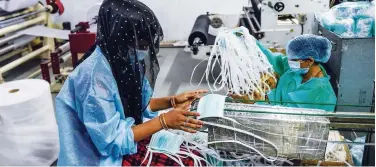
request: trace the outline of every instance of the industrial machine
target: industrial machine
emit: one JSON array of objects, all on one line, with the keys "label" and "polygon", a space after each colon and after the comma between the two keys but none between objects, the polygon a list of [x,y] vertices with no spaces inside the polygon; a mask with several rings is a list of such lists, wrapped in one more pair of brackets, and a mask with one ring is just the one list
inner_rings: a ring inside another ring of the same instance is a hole
[{"label": "industrial machine", "polygon": [[[41,62],[40,66],[43,79],[51,83],[51,92],[59,92],[65,80],[69,74],[77,65],[79,58],[79,54],[85,53],[95,42],[96,35],[97,34],[89,31],[90,25],[94,25],[97,21],[96,17],[94,17],[91,22],[81,22],[76,25],[75,29],[71,30],[71,34],[69,34],[69,40],[70,41],[59,47],[53,52],[50,53],[50,60],[48,60]],[[52,73],[54,77],[54,80],[51,80],[49,67],[52,66]],[[65,67],[60,66],[63,64],[70,64]],[[68,60],[71,60],[71,63],[68,63]]]},{"label": "industrial machine", "polygon": [[[246,27],[254,37],[260,41],[265,46],[269,48],[273,51],[283,52],[283,49],[288,41],[301,34],[314,34],[321,35],[327,38],[331,41],[333,46],[331,59],[324,65],[327,72],[331,77],[331,83],[337,97],[337,101],[336,112],[331,115],[324,114],[322,117],[329,118],[328,126],[330,130],[339,130],[342,135],[348,138],[354,137],[354,132],[366,133],[366,142],[370,143],[374,142],[374,90],[375,86],[374,81],[375,38],[343,38],[322,27],[315,19],[314,13],[327,11],[334,4],[338,3],[338,1],[306,0],[249,0],[249,6],[243,8],[243,13],[237,25]],[[200,48],[204,50],[214,44],[216,34],[210,33],[210,29],[221,27],[222,21],[213,15],[208,13],[207,14],[198,16],[188,39],[189,46],[194,55],[198,54]],[[232,104],[228,104],[229,109],[224,113],[234,117],[233,118],[238,121],[248,123],[259,111],[249,106],[245,106],[234,109],[231,108]],[[366,146],[363,157],[363,165],[367,166],[374,165],[374,159],[369,157],[374,157],[374,146]],[[303,164],[313,165],[317,165],[319,158],[312,158],[316,160],[302,159]],[[238,151],[242,149],[231,145],[214,145],[215,148],[231,148]],[[228,132],[219,129],[215,130],[212,129],[212,133],[217,135]],[[344,164],[328,163],[324,162],[328,165],[346,165]],[[280,123],[275,127],[280,127]],[[294,115],[302,115],[300,114],[291,114]],[[360,118],[362,116],[368,118]]]},{"label": "industrial machine", "polygon": [[[230,98],[226,98],[223,109],[224,111],[223,116],[216,115],[199,119],[204,122],[204,128],[199,131],[208,134],[207,139],[201,139],[214,144],[209,144],[209,148],[227,152],[227,156],[236,154],[238,156],[221,157],[227,159],[232,159],[236,157],[242,157],[243,153],[249,156],[256,156],[262,153],[264,157],[277,157],[290,160],[293,164],[286,164],[299,166],[314,165],[344,166],[346,163],[353,164],[349,150],[348,145],[358,144],[365,145],[368,151],[365,151],[363,157],[368,157],[372,157],[374,142],[368,139],[363,143],[358,143],[342,139],[339,134],[350,132],[353,134],[369,133],[373,135],[375,126],[375,117],[374,113],[350,113],[346,112],[328,113],[322,110],[262,105],[245,104]],[[331,156],[334,145],[342,145],[343,157]],[[192,111],[198,111],[202,99],[194,101],[191,107]],[[375,163],[366,158],[363,158],[363,166],[371,166]],[[202,106],[208,107],[209,103],[204,100]],[[373,137],[365,135],[369,138]],[[217,103],[212,105],[218,105]]]},{"label": "industrial machine", "polygon": [[[266,46],[270,48],[275,48],[277,49],[284,48],[287,42],[288,41],[298,35],[308,33],[312,33],[314,26],[314,13],[327,11],[329,8],[329,0],[253,0],[249,0],[249,6],[243,7],[243,13],[240,18],[238,25],[247,27],[252,35]],[[200,15],[196,20],[191,33],[188,39],[188,42],[194,54],[198,54],[198,46],[205,45],[213,45],[216,34],[208,33],[209,29],[220,29],[222,22],[219,18],[208,13],[205,15]]]},{"label": "industrial machine", "polygon": [[[0,67],[0,83],[4,82],[2,75],[7,72],[28,61],[36,57],[54,50],[55,46],[54,39],[45,37],[41,43],[42,47],[32,47],[31,42],[39,37],[25,35],[20,32],[28,28],[38,25],[47,25],[47,27],[51,27],[51,23],[49,21],[49,14],[57,13],[61,14],[64,12],[64,8],[62,4],[59,0],[48,0],[45,6],[39,3],[35,0],[31,1],[15,2],[5,1],[1,1],[0,6],[2,10],[0,13],[0,37],[1,35],[0,43],[1,47],[0,52],[0,62],[3,62],[17,55],[22,55],[21,57]],[[27,78],[34,76],[36,73]]]}]

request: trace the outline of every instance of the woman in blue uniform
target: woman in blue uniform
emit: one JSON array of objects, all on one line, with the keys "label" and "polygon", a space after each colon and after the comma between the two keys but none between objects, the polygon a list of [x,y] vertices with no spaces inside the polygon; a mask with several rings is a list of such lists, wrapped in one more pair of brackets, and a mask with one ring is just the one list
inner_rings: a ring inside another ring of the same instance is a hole
[{"label": "woman in blue uniform", "polygon": [[[324,68],[321,64],[325,63],[329,60],[331,52],[331,44],[329,40],[323,37],[309,34],[305,34],[296,37],[288,42],[286,49],[287,53],[287,56],[279,53],[273,53],[265,47],[259,42],[256,43],[262,51],[267,57],[274,70],[280,77],[277,84],[277,87],[268,93],[267,96],[268,100],[272,102],[271,104],[293,107],[304,108],[322,109],[332,113],[335,109],[336,97],[332,87],[329,81],[330,77]],[[240,98],[243,99],[247,97],[236,96],[232,96],[236,99]],[[328,104],[335,104],[333,105],[322,105],[323,103]],[[310,104],[312,103],[318,103],[316,104]]]},{"label": "woman in blue uniform", "polygon": [[[205,90],[187,92],[176,96],[160,98],[152,98],[153,90],[159,69],[159,65],[156,55],[159,48],[159,43],[163,37],[162,29],[154,13],[144,4],[135,0],[105,0],[101,6],[98,17],[98,28],[96,46],[92,48],[90,53],[87,53],[80,65],[69,75],[56,99],[56,115],[58,123],[60,140],[60,150],[58,165],[67,166],[92,166],[103,165],[108,166],[121,165],[123,156],[137,153],[137,143],[162,129],[178,129],[194,133],[196,129],[202,127],[202,122],[187,117],[199,115],[188,111],[188,107],[191,101],[199,97]],[[165,114],[158,116],[157,111],[171,107],[175,108]],[[152,119],[146,123],[145,119]]]}]

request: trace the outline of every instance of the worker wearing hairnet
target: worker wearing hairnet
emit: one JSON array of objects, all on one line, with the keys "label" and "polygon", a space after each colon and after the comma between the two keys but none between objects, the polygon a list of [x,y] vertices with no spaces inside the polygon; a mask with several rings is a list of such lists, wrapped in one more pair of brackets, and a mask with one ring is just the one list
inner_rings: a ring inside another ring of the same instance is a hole
[{"label": "worker wearing hairnet", "polygon": [[[98,17],[98,28],[96,45],[85,55],[84,60],[68,77],[56,99],[56,115],[58,123],[60,142],[60,151],[57,165],[68,166],[93,166],[102,165],[109,166],[122,164],[123,156],[137,153],[140,148],[145,148],[147,143],[139,146],[140,141],[163,129],[178,129],[193,133],[198,128],[202,127],[202,122],[187,116],[198,116],[197,112],[189,112],[187,107],[191,101],[199,97],[206,90],[201,90],[183,93],[176,96],[160,98],[152,98],[153,90],[159,69],[159,65],[156,55],[159,48],[159,43],[163,37],[163,33],[160,24],[152,11],[144,4],[135,0],[124,1],[120,0],[105,0],[101,6]],[[159,115],[156,111],[165,109],[175,107],[166,114]],[[136,160],[131,164],[138,167],[141,163]],[[144,122],[147,117],[150,121]]]},{"label": "worker wearing hairnet", "polygon": [[[265,47],[259,42],[256,43],[262,51],[266,55],[274,70],[280,77],[277,84],[277,87],[268,93],[267,96],[268,100],[272,102],[271,104],[281,105],[291,107],[322,109],[332,113],[335,109],[335,105],[324,105],[327,104],[336,104],[336,97],[332,87],[329,81],[330,77],[325,70],[321,63],[325,63],[329,60],[331,52],[331,44],[329,40],[323,37],[314,35],[305,34],[296,37],[288,42],[286,49],[287,51],[287,56],[279,53],[273,53]],[[241,96],[231,95],[235,98],[246,98],[245,96]]]},{"label": "worker wearing hairnet", "polygon": [[[267,49],[258,42],[258,45],[267,57],[273,68],[280,76],[276,89],[273,89],[267,96],[270,101],[281,101],[281,103],[277,103],[285,106],[307,108],[311,108],[322,109],[330,112],[334,111],[335,105],[305,104],[303,103],[315,103],[336,104],[336,97],[332,87],[329,81],[330,78],[321,63],[325,63],[329,60],[331,52],[331,44],[329,40],[323,37],[319,36],[306,34],[298,36],[288,42],[286,49],[287,53],[287,57],[281,54],[274,54]],[[298,102],[296,103],[285,103],[283,102]]]}]

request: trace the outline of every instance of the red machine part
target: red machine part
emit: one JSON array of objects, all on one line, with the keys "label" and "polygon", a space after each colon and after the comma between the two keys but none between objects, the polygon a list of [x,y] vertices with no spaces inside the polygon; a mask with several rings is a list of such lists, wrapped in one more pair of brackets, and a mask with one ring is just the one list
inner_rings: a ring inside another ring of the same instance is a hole
[{"label": "red machine part", "polygon": [[[95,33],[90,32],[86,29],[90,28],[90,26],[88,22],[80,22],[80,23],[76,25],[76,27],[69,36],[69,42],[70,50],[72,57],[72,64],[74,68],[77,66],[78,58],[78,54],[80,53],[84,53],[95,43],[96,35]],[[46,60],[44,61],[40,64],[42,76],[44,80],[48,81],[49,83],[51,82],[48,64],[51,63],[53,74],[60,74],[60,56],[62,56],[63,52],[59,51],[59,47],[55,52],[50,53],[51,60]]]},{"label": "red machine part", "polygon": [[53,52],[50,54],[51,62],[52,70],[53,74],[60,74],[60,66],[59,57],[59,53],[57,52]]},{"label": "red machine part", "polygon": [[61,1],[59,0],[46,0],[46,4],[52,6],[53,8],[52,14],[53,13],[54,13],[58,12],[60,16],[61,15],[63,14],[65,10],[63,5]]},{"label": "red machine part", "polygon": [[90,27],[88,22],[80,22],[73,31],[76,33],[73,33],[69,34],[70,48],[70,49],[72,56],[72,63],[74,68],[76,67],[78,59],[78,53],[84,53],[88,50],[89,50],[91,46],[95,43],[96,35],[95,33],[92,33],[87,30]]},{"label": "red machine part", "polygon": [[41,64],[40,65],[42,77],[44,80],[50,83],[51,83],[50,75],[49,70],[49,61],[47,60],[43,60]]}]

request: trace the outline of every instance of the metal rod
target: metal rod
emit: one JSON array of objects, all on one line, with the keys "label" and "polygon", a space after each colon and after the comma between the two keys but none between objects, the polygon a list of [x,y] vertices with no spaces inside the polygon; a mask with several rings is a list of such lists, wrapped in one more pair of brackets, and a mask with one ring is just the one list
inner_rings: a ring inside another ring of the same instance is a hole
[{"label": "metal rod", "polygon": [[12,45],[8,45],[5,47],[0,49],[0,55],[2,55],[10,51],[14,50],[15,46],[15,44],[10,44]]},{"label": "metal rod", "polygon": [[248,10],[246,10],[245,13],[246,18],[249,22],[249,24],[253,32],[254,33],[258,33],[258,32],[253,25],[249,15]]},{"label": "metal rod", "polygon": [[261,30],[261,26],[255,17],[255,15],[252,15],[252,18],[258,27],[260,31]]},{"label": "metal rod", "polygon": [[60,46],[56,49],[56,52],[60,54],[67,52],[69,49],[70,51],[70,43],[68,42]]},{"label": "metal rod", "polygon": [[37,11],[23,15],[16,17],[1,21],[0,24],[5,24],[11,22],[16,21],[20,19],[21,19],[35,15],[39,14],[40,13],[45,12],[49,9],[46,8],[45,9]]},{"label": "metal rod", "polygon": [[3,37],[5,38],[0,39],[0,45],[2,45],[8,42],[18,38],[24,35],[22,34],[15,34],[7,37]]},{"label": "metal rod", "polygon": [[63,54],[65,55],[60,56],[59,61],[61,63],[63,63],[67,61],[72,55],[71,53],[66,53],[68,54]]},{"label": "metal rod", "polygon": [[16,42],[16,41],[12,44],[0,49],[0,56],[13,50],[24,46],[28,44],[30,42],[36,38],[32,36],[29,36],[25,38],[22,38]]},{"label": "metal rod", "polygon": [[0,62],[1,62],[8,59],[21,53],[27,50],[27,48],[22,48],[24,49],[18,49],[14,50],[11,52],[1,56],[0,58]]},{"label": "metal rod", "polygon": [[37,24],[46,20],[46,17],[42,15],[40,16],[39,16],[35,18],[19,24],[14,25],[1,29],[0,30],[0,36],[6,35],[6,34],[14,32],[19,30],[30,26],[33,25]]},{"label": "metal rod", "polygon": [[30,53],[4,66],[0,68],[0,75],[12,69],[29,60],[49,50],[51,46],[47,45],[41,48],[37,49],[37,50]]}]

